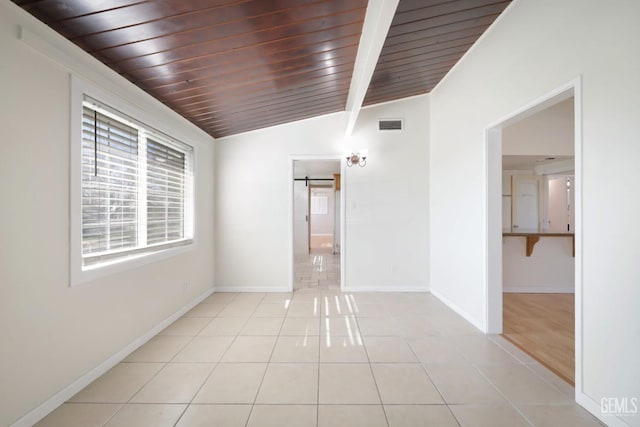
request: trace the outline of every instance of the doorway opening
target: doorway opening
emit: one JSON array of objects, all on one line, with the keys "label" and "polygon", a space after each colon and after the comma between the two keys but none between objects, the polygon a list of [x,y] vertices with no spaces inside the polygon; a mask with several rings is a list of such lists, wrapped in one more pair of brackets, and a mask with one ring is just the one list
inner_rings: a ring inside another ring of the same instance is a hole
[{"label": "doorway opening", "polygon": [[[487,270],[487,332],[501,334],[565,380],[580,390],[581,356],[581,214],[580,194],[581,182],[581,124],[579,80],[576,80],[518,110],[487,129],[487,166],[488,176],[487,207],[488,247]],[[556,116],[563,107],[566,111],[563,117]]]},{"label": "doorway opening", "polygon": [[292,197],[292,243],[293,253],[291,289],[295,292],[302,292],[306,290],[340,290],[342,286],[343,269],[342,264],[343,255],[342,250],[343,198],[342,183],[343,177],[341,159],[292,159],[293,192]]},{"label": "doorway opening", "polygon": [[308,224],[309,232],[309,254],[334,254],[339,253],[339,237],[336,236],[335,219],[337,215],[336,210],[336,192],[333,184],[327,185],[309,184],[309,220]]},{"label": "doorway opening", "polygon": [[544,147],[534,141],[525,149],[547,153],[535,155],[502,155],[503,180],[503,336],[569,383],[574,386],[575,361],[574,300],[575,267],[573,246],[574,240],[574,170],[573,141],[559,141],[561,135],[542,125],[552,117],[556,120],[564,119],[564,128],[573,129],[573,97],[503,130],[503,153],[511,152],[513,141],[519,139],[528,122],[537,122],[550,139],[557,138],[554,147]]}]

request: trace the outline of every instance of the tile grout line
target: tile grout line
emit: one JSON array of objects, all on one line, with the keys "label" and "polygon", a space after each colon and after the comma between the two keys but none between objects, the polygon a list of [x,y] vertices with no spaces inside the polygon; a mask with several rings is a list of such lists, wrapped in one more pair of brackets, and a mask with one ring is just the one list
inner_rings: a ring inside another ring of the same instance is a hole
[{"label": "tile grout line", "polygon": [[[480,368],[479,364],[469,359],[460,349],[454,341],[453,345],[455,349],[469,364],[477,372],[492,386],[499,395],[503,397],[506,401],[526,422],[535,427],[534,425],[515,404],[515,403],[508,398],[507,397],[490,378],[488,378]],[[515,364],[522,364],[520,360],[512,354],[504,349],[496,343],[495,343],[487,337],[488,340],[501,349],[510,356],[518,363]],[[456,418],[460,423],[462,422],[458,420],[458,416]],[[454,412],[450,409],[452,413]]]},{"label": "tile grout line", "polygon": [[[189,402],[182,413],[178,418],[174,424],[176,427],[186,412],[193,404],[193,402],[204,386],[211,377],[216,369],[220,364],[222,359],[226,353],[233,344],[238,335],[236,336],[222,353],[219,358],[218,362],[215,363],[213,368],[202,383]],[[219,314],[227,307],[237,298],[239,294],[236,294],[235,297],[225,304],[223,309],[213,318],[219,318]],[[200,335],[199,334],[208,324],[205,327],[204,326],[194,338]]]},{"label": "tile grout line", "polygon": [[[193,405],[193,401],[204,386],[204,385],[210,378],[213,373],[219,365],[223,363],[222,359],[227,352],[239,336],[239,331],[233,338],[227,347],[222,353],[218,361],[214,363],[214,367],[207,377],[198,389],[188,404],[185,410],[189,407]],[[215,336],[209,336],[216,338],[230,336],[228,335],[217,335]],[[241,331],[248,321],[249,317],[247,319],[240,328]],[[225,309],[229,305],[232,301],[231,301],[225,305]],[[227,318],[234,318],[238,316],[230,316]],[[184,411],[183,413],[176,423],[176,424],[184,414]],[[220,318],[218,315],[214,318]],[[195,338],[200,335],[197,335],[193,338]],[[237,293],[236,297],[239,295]],[[202,361],[198,363],[203,363]]]},{"label": "tile grout line", "polygon": [[[439,394],[443,402],[444,406],[446,406],[449,412],[458,425],[460,427],[462,426],[461,421],[456,417],[451,408],[449,402],[448,404],[442,393],[437,385],[433,380],[433,379],[429,374],[425,367],[423,362],[418,358],[421,367],[433,385],[436,390]],[[411,346],[412,345],[408,344],[411,349],[414,353],[415,355],[415,352]],[[417,353],[416,356],[417,358]]]},{"label": "tile grout line", "polygon": [[318,331],[319,335],[318,340],[318,352],[317,375],[317,396],[316,403],[317,401],[316,408],[316,427],[320,426],[319,425],[320,417],[319,412],[320,414],[320,362],[322,341],[321,336],[322,338],[322,318],[323,320],[322,314],[323,302],[321,297],[320,303],[319,324],[318,323],[319,328]]},{"label": "tile grout line", "polygon": [[[118,413],[128,405],[133,404],[139,404],[137,403],[131,403],[131,400],[145,387],[155,378],[162,372],[163,372],[173,359],[188,345],[192,342],[195,337],[196,336],[192,336],[190,340],[186,342],[184,346],[177,350],[175,354],[171,357],[169,361],[163,362],[146,362],[142,361],[134,362],[119,362],[122,363],[161,363],[163,366],[132,394],[130,398],[103,424],[103,426],[108,424]],[[178,419],[182,418],[182,415],[188,406],[188,404],[183,411]],[[153,338],[160,336],[160,334],[156,334]],[[182,335],[173,335],[176,336],[184,336]]]},{"label": "tile grout line", "polygon": [[[566,395],[556,387],[528,366],[528,364],[521,360],[511,351],[510,351],[489,337],[487,337],[488,340],[513,358],[517,362],[514,365],[523,367],[536,378],[557,392],[570,403],[575,403],[572,398]],[[471,364],[481,376],[485,378],[511,406],[525,421],[534,426],[534,422],[530,420],[518,406],[515,402],[508,398],[506,394],[502,392],[494,382],[482,371],[481,366],[483,365],[471,361]],[[543,403],[538,405],[558,406],[567,405],[563,403]],[[537,405],[531,403],[528,405]],[[527,403],[523,403],[523,405],[527,405]]]},{"label": "tile grout line", "polygon": [[[367,347],[364,341],[364,337],[362,335],[363,347],[367,358],[369,369],[371,373],[376,389],[380,401],[380,405],[384,414],[387,427],[389,427],[389,422],[384,403],[382,399],[380,390],[375,377],[372,366],[369,354],[368,353]],[[359,323],[359,318],[355,312],[353,317],[356,319],[356,323],[360,332],[361,330]],[[354,299],[353,303],[356,311],[358,311],[357,306]]]},{"label": "tile grout line", "polygon": [[[515,359],[537,377],[567,398],[571,401],[575,400],[574,396],[568,396],[551,382],[530,367],[531,364],[521,360],[514,354],[516,350],[520,352],[526,356],[530,358],[536,363],[543,367],[544,369],[549,370],[550,373],[559,379],[566,382],[559,376],[523,351],[514,346],[515,348],[509,349],[502,345],[490,337],[487,338],[504,351],[511,355]],[[575,395],[575,387],[572,387],[574,394]],[[567,385],[571,387],[571,385],[567,383]]]},{"label": "tile grout line", "polygon": [[[142,361],[134,362],[127,362],[124,360],[118,363],[161,363],[163,366],[140,387],[137,389],[125,403],[121,403],[122,406],[107,419],[102,425],[103,427],[109,423],[117,414],[121,412],[123,408],[130,404],[132,399],[167,367],[176,356],[194,340],[197,335],[196,334],[172,356],[169,361],[163,362],[146,362]],[[176,424],[183,415],[189,405],[187,405],[176,421]],[[155,335],[152,339],[159,336],[162,331]],[[162,330],[165,330],[176,322],[174,321],[173,323]],[[167,335],[170,336],[185,336],[183,335]],[[211,317],[211,321],[218,316]],[[199,332],[207,326],[206,324]],[[184,315],[179,318],[179,319],[184,317]],[[197,305],[203,304],[201,303]],[[228,305],[228,303],[224,306]]]},{"label": "tile grout line", "polygon": [[[456,415],[450,406],[454,406],[457,404],[451,404],[447,402],[442,393],[440,389],[436,383],[430,375],[425,366],[425,362],[421,361],[415,352],[412,346],[408,343],[409,346],[416,356],[420,360],[420,364],[423,369],[440,395],[447,409],[455,421],[460,427],[462,426],[462,422]],[[454,342],[453,346],[455,352],[472,366],[475,368],[473,364],[464,357],[464,355],[457,347]],[[438,329],[438,333],[440,333],[443,335],[433,336],[440,338],[449,338],[452,336],[443,331]],[[494,388],[496,387],[490,383]]]},{"label": "tile grout line", "polygon": [[461,427],[461,422],[457,418],[453,412],[450,407],[439,388],[432,378],[429,374],[424,365],[424,362],[420,359],[415,351],[411,345],[407,340],[407,337],[402,336],[403,339],[418,361],[420,366],[425,373],[429,379],[431,383],[438,393],[443,402],[443,404],[447,409],[451,415],[458,425],[460,427]]},{"label": "tile grout line", "polygon": [[[424,363],[419,357],[412,346],[408,341],[407,337],[403,335],[402,337],[418,361],[422,369],[425,373],[429,379],[431,383],[438,393],[443,402],[443,406],[445,406],[452,417],[459,427],[461,427],[461,422],[457,418],[450,407],[443,395],[441,391],[433,379],[429,374],[427,370],[424,365]],[[442,333],[439,329],[437,333]],[[412,338],[418,338],[416,337],[409,337]]]},{"label": "tile grout line", "polygon": [[512,400],[508,398],[488,376],[486,376],[484,372],[480,369],[476,363],[471,363],[472,366],[479,372],[481,376],[485,378],[496,390],[510,405],[524,420],[532,426],[535,427],[534,423],[520,410]]},{"label": "tile grout line", "polygon": [[[201,390],[204,385],[208,380],[211,376],[219,364],[220,361],[228,349],[233,343],[235,339],[234,339],[220,357],[219,361],[213,364],[214,365],[212,369],[198,388],[190,400],[186,405],[184,409],[180,415],[176,420],[173,427],[177,426],[180,421],[186,412],[192,404],[195,398]],[[177,352],[167,364],[171,363],[181,352],[199,336],[199,333],[215,319],[218,318],[220,313],[227,307],[237,298],[238,294],[236,294],[231,300],[224,305],[223,309],[218,312],[211,320],[210,322],[199,330],[197,334],[193,336],[191,340],[181,349]]]},{"label": "tile grout line", "polygon": [[[286,319],[287,315],[290,305],[287,309],[283,318],[283,321],[280,326],[279,331],[272,348],[268,359],[261,379],[256,391],[247,419],[245,423],[245,427],[247,427],[251,419],[254,409],[256,405],[257,398],[259,394],[267,372],[269,368],[270,361],[273,356],[274,351],[277,344],[280,333],[284,324],[284,319]],[[256,307],[252,313],[252,315],[256,311],[258,306],[263,302],[266,297],[266,293],[262,299]]]}]

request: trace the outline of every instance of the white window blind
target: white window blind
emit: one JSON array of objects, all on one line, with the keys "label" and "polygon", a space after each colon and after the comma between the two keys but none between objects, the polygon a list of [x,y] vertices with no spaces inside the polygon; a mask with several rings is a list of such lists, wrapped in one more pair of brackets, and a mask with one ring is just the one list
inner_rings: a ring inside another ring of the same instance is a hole
[{"label": "white window blind", "polygon": [[83,267],[96,266],[103,262],[111,261],[189,243],[192,236],[192,160],[193,150],[190,146],[168,138],[128,117],[118,114],[88,98],[83,105],[82,136],[82,199],[82,251]]},{"label": "white window blind", "polygon": [[185,180],[186,154],[148,138],[147,145],[147,240],[149,244],[166,242],[183,238],[185,229],[184,213],[185,193]]},{"label": "white window blind", "polygon": [[82,212],[83,254],[93,254],[129,248],[137,246],[138,166],[138,133],[136,129],[108,117],[86,107],[83,110],[82,187]]}]

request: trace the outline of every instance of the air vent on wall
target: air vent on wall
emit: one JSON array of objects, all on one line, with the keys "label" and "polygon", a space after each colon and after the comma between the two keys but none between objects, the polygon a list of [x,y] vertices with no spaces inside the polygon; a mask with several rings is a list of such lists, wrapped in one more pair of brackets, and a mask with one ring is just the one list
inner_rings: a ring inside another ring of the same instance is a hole
[{"label": "air vent on wall", "polygon": [[390,119],[386,120],[379,120],[379,130],[383,131],[390,130],[395,131],[399,131],[403,129],[403,121],[400,119]]}]

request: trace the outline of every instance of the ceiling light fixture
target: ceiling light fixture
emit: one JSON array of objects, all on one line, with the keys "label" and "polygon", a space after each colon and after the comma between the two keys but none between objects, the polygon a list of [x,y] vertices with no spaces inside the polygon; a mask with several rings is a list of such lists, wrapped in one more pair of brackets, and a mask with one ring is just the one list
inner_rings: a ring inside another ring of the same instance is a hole
[{"label": "ceiling light fixture", "polygon": [[360,165],[358,166],[363,167],[366,165],[366,161],[367,157],[362,155],[359,153],[352,153],[351,155],[346,157],[348,167],[349,166],[350,167],[354,165]]}]

